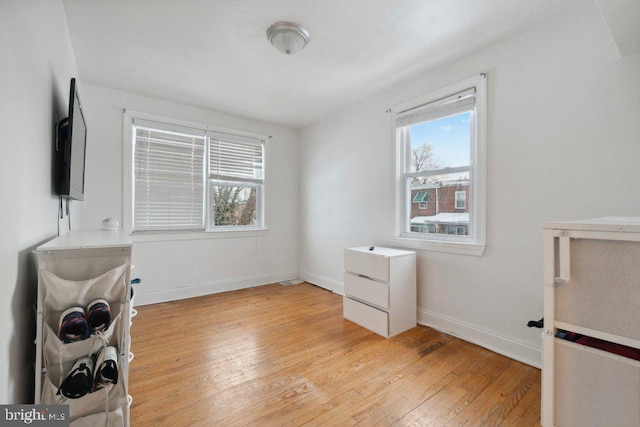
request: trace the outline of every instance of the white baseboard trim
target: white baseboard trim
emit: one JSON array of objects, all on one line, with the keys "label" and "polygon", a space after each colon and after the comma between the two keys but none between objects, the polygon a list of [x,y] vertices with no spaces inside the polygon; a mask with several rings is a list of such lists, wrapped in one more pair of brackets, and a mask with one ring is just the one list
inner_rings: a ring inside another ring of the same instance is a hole
[{"label": "white baseboard trim", "polygon": [[136,305],[144,305],[172,301],[223,292],[276,283],[284,281],[297,279],[297,272],[287,272],[272,274],[246,277],[239,279],[234,279],[214,282],[210,282],[200,285],[189,285],[177,286],[173,288],[148,291],[147,292],[136,289],[135,299]]},{"label": "white baseboard trim", "polygon": [[541,368],[542,360],[541,347],[536,347],[526,343],[496,334],[496,333],[462,321],[452,318],[418,307],[418,323],[435,329],[488,349],[497,353],[537,368]]},{"label": "white baseboard trim", "polygon": [[344,296],[344,287],[343,283],[317,274],[304,271],[299,271],[298,274],[299,278],[307,282],[326,289],[336,293]]}]

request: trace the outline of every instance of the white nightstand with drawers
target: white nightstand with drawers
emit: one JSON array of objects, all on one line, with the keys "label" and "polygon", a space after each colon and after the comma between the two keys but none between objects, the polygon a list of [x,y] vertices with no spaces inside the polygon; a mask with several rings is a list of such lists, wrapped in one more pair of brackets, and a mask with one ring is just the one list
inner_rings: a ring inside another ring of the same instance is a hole
[{"label": "white nightstand with drawers", "polygon": [[384,337],[390,337],[415,327],[417,323],[416,280],[416,252],[379,247],[358,247],[345,249],[344,256],[344,280],[345,296],[343,300],[343,317],[356,323]]}]

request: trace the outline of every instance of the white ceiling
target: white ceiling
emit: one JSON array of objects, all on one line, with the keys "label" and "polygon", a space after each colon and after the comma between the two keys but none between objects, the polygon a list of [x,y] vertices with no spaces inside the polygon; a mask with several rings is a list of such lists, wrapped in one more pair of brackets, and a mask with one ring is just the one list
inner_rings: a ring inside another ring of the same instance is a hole
[{"label": "white ceiling", "polygon": [[[301,128],[376,91],[406,78],[519,34],[589,4],[590,0],[232,0],[64,0],[65,7],[80,79],[83,82],[216,110],[295,128]],[[294,56],[285,56],[270,45],[265,36],[266,29],[273,23],[281,20],[296,21],[307,27],[311,34],[311,42],[302,52]]]}]

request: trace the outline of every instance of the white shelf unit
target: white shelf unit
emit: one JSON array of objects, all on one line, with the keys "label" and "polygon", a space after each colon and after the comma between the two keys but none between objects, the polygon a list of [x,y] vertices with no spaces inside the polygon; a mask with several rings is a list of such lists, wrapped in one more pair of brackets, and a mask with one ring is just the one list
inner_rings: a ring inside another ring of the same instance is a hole
[{"label": "white shelf unit", "polygon": [[544,313],[542,391],[542,426],[640,426],[640,362],[632,358],[624,357],[610,352],[558,338],[558,330],[567,331],[640,350],[640,217],[607,217],[578,221],[546,223],[544,227]]},{"label": "white shelf unit", "polygon": [[417,326],[416,256],[415,252],[379,247],[357,247],[345,249],[344,256],[344,280],[345,296],[343,300],[343,317],[387,338],[396,335]]},{"label": "white shelf unit", "polygon": [[[126,232],[118,231],[77,231],[68,232],[40,246],[35,250],[38,272],[38,286],[36,332],[35,391],[35,404],[69,404],[71,426],[96,425],[129,426],[128,368],[130,340],[129,336],[131,311],[130,306],[131,291],[130,278],[132,242]],[[83,356],[94,355],[107,345],[116,346],[119,354],[118,365],[118,382],[103,389],[95,391],[77,399],[69,399],[57,394],[58,387],[77,359]],[[99,298],[106,299],[111,306],[112,324],[102,336],[94,335],[83,341],[65,344],[58,339],[58,323],[61,312],[70,307],[78,306],[85,307],[90,302]]]}]

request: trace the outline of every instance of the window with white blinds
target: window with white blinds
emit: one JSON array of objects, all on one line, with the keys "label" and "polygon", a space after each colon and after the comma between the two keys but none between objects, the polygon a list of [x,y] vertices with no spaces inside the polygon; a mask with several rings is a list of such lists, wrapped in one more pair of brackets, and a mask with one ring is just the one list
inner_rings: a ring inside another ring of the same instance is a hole
[{"label": "window with white blinds", "polygon": [[396,122],[396,127],[401,127],[443,118],[475,109],[476,91],[475,87],[473,87],[443,98],[399,113]]},{"label": "window with white blinds", "polygon": [[136,126],[135,131],[134,172],[134,231],[179,230],[204,230],[204,193],[205,137]]},{"label": "window with white blinds", "polygon": [[262,183],[263,175],[263,145],[261,140],[214,132],[209,132],[208,134],[210,141],[210,178],[223,181],[225,180],[258,183]]},{"label": "window with white blinds", "polygon": [[264,161],[264,139],[233,133],[217,132],[134,118],[132,122],[132,132],[131,227],[133,233],[185,231],[212,231],[218,229],[262,228],[264,223],[263,215]]},{"label": "window with white blinds", "polygon": [[209,158],[210,200],[209,225],[210,229],[233,227],[261,227],[262,223],[261,217],[263,194],[264,145],[263,140],[217,132],[208,132],[209,144]]}]

